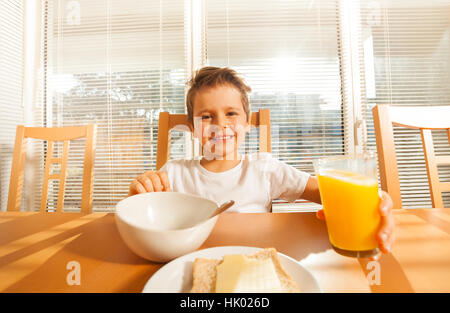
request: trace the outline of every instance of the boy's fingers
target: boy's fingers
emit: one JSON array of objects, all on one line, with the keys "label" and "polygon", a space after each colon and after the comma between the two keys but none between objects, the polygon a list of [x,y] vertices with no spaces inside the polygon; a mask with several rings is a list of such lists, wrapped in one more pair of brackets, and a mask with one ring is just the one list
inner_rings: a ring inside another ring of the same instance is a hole
[{"label": "boy's fingers", "polygon": [[154,190],[153,185],[150,179],[146,175],[142,175],[138,177],[137,180],[145,189],[146,191],[144,192],[153,192]]},{"label": "boy's fingers", "polygon": [[136,189],[138,192],[139,193],[146,193],[146,189],[138,182],[136,185]]},{"label": "boy's fingers", "polygon": [[144,187],[143,187],[139,181],[135,180],[136,181],[133,181],[130,187],[130,196],[133,195],[141,193],[146,193],[146,191]]},{"label": "boy's fingers", "polygon": [[392,211],[393,203],[391,198],[387,192],[381,190],[379,195],[381,199],[379,206],[381,218],[380,223],[380,228],[377,235],[377,239],[381,252],[385,253],[389,253],[391,249],[394,239],[394,233],[393,235],[395,224]]},{"label": "boy's fingers", "polygon": [[169,175],[165,172],[157,172],[164,187],[164,190],[167,191],[172,191],[171,187],[170,186],[170,182],[168,176]]},{"label": "boy's fingers", "polygon": [[389,253],[391,249],[392,245],[394,241],[394,234],[392,229],[387,226],[383,226],[380,230],[377,236],[377,240],[379,245],[380,250],[384,253]]},{"label": "boy's fingers", "polygon": [[150,176],[151,181],[153,185],[154,191],[158,192],[163,191],[163,186],[161,182],[160,176],[158,174],[154,173],[153,172]]},{"label": "boy's fingers", "polygon": [[383,253],[388,253],[390,252],[395,239],[395,234],[391,232],[386,235],[385,239],[379,240],[381,239],[378,239],[379,245],[380,248]]},{"label": "boy's fingers", "polygon": [[318,219],[325,220],[325,215],[323,209],[320,210],[316,212],[316,216]]},{"label": "boy's fingers", "polygon": [[381,255],[381,253],[379,253],[369,258],[369,260],[374,261],[378,261],[380,259]]},{"label": "boy's fingers", "polygon": [[386,245],[387,251],[388,252],[390,252],[392,249],[392,245],[394,244],[395,238],[395,233],[391,233],[391,236],[390,236],[388,241]]},{"label": "boy's fingers", "polygon": [[132,196],[136,194],[137,194],[137,192],[134,181],[130,184],[128,196]]},{"label": "boy's fingers", "polygon": [[391,214],[388,216],[381,216],[380,223],[380,228],[378,232],[380,235],[384,234],[388,235],[393,232],[394,228],[394,220]]},{"label": "boy's fingers", "polygon": [[375,261],[379,260],[382,254],[387,254],[391,252],[391,250],[394,240],[394,235],[392,232],[385,241],[378,240],[380,253],[370,258],[371,261]]},{"label": "boy's fingers", "polygon": [[386,254],[390,253],[390,246],[387,245],[389,244],[383,243],[379,243],[379,251],[380,249],[381,253]]},{"label": "boy's fingers", "polygon": [[393,235],[395,226],[395,222],[392,213],[389,213],[389,214],[385,216],[381,216],[380,224],[380,228],[377,235],[378,239],[379,242],[386,246],[387,250],[389,250],[391,245],[392,245],[393,239]]},{"label": "boy's fingers", "polygon": [[380,213],[383,216],[387,216],[392,212],[393,204],[391,197],[384,191],[380,191],[380,195],[381,201],[379,205]]}]

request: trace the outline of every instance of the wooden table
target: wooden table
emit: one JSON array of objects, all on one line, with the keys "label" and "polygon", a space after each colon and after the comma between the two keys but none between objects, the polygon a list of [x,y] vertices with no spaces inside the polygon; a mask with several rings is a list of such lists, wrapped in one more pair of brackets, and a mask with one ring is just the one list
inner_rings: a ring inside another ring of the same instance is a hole
[{"label": "wooden table", "polygon": [[[450,292],[450,209],[425,209],[421,210],[400,210],[395,212],[396,238],[392,253],[382,256],[378,265],[370,264],[370,260],[348,258],[335,253],[330,247],[324,222],[317,219],[313,213],[222,214],[213,231],[201,248],[230,245],[237,245],[261,247],[275,247],[278,251],[297,259],[315,275],[323,291],[328,292]],[[127,248],[120,237],[115,224],[113,213],[38,213],[2,212],[0,216],[0,292],[140,292],[149,278],[164,265],[150,262],[137,256]],[[68,285],[68,279],[75,268],[73,261],[80,265],[80,285]],[[379,285],[374,278],[377,270],[379,274]]]}]

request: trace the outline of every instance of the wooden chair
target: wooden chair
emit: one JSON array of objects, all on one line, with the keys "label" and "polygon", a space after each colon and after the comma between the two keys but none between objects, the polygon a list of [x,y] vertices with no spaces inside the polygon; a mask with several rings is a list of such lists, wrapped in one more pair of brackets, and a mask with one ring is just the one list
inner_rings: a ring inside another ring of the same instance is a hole
[{"label": "wooden chair", "polygon": [[[168,112],[160,112],[159,117],[157,148],[157,154],[156,169],[158,170],[166,163],[169,158],[170,146],[170,129],[176,129],[186,131],[192,131],[192,128],[188,122],[188,118],[186,114],[171,114]],[[267,109],[261,109],[257,112],[252,112],[251,119],[251,127],[259,127],[259,148],[261,152],[271,152],[270,123],[270,111]]]},{"label": "wooden chair", "polygon": [[394,203],[394,209],[402,208],[400,189],[397,161],[394,143],[393,129],[393,125],[420,130],[423,145],[432,205],[435,208],[443,208],[442,191],[450,191],[450,183],[446,182],[440,182],[438,174],[438,165],[450,164],[450,156],[436,156],[434,152],[433,140],[431,130],[446,130],[450,145],[450,106],[403,107],[397,107],[385,105],[378,105],[372,108],[377,146],[381,188],[390,194]]},{"label": "wooden chair", "polygon": [[[96,131],[96,125],[92,124],[87,126],[46,128],[44,127],[25,127],[21,125],[17,126],[15,143],[10,180],[7,211],[20,211],[26,151],[26,138],[38,139],[47,141],[47,149],[44,173],[43,184],[40,208],[40,212],[46,212],[48,187],[49,180],[59,180],[59,186],[57,208],[57,212],[61,212],[63,208],[65,189],[66,174],[69,145],[70,140],[86,137],[85,146],[81,212],[90,214],[92,206],[93,178],[93,167],[95,151]],[[56,141],[63,141],[63,149],[61,158],[53,158],[53,143]],[[51,164],[61,164],[59,174],[50,174]]]}]

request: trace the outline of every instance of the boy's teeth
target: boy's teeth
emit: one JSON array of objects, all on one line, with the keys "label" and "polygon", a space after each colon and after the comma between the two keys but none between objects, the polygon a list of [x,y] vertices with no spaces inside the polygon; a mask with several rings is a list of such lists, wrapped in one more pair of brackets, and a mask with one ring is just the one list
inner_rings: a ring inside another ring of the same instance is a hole
[{"label": "boy's teeth", "polygon": [[219,140],[231,138],[233,137],[231,134],[230,136],[220,137],[215,137],[212,139],[216,140]]}]

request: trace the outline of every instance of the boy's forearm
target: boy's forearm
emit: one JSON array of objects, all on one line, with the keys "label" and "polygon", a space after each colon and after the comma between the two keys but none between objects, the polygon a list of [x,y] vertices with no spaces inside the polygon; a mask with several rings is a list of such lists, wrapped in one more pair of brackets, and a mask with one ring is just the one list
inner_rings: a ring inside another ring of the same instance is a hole
[{"label": "boy's forearm", "polygon": [[320,204],[321,204],[321,200],[319,188],[318,181],[316,177],[310,176],[308,180],[307,184],[303,193],[302,198],[303,199],[314,202]]}]

